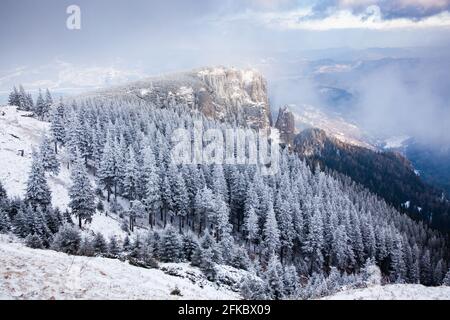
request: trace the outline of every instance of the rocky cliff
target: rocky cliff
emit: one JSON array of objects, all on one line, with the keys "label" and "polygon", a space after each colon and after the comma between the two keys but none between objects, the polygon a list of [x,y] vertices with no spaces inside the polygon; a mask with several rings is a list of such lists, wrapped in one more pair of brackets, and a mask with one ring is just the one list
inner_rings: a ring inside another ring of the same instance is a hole
[{"label": "rocky cliff", "polygon": [[216,67],[208,67],[185,72],[150,78],[126,85],[95,92],[89,96],[105,95],[110,96],[121,95],[128,95],[138,97],[159,107],[172,107],[178,105],[184,105],[193,110],[197,110],[209,117],[223,121],[234,122],[247,125],[256,129],[267,129],[271,124],[270,108],[268,100],[266,79],[258,72],[250,69],[242,70],[234,68]]},{"label": "rocky cliff", "polygon": [[296,133],[295,118],[294,114],[291,112],[287,106],[285,106],[281,108],[280,107],[279,111],[275,126],[279,130],[280,136],[280,140],[284,143],[288,145],[292,145]]}]

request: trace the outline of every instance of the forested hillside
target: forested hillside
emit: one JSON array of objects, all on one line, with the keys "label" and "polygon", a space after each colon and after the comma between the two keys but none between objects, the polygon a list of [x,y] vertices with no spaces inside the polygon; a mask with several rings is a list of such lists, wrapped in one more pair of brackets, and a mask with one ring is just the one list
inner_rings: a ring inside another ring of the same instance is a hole
[{"label": "forested hillside", "polygon": [[[249,271],[256,276],[246,278],[241,286],[244,298],[311,298],[334,292],[341,286],[363,286],[369,270],[375,263],[381,269],[385,282],[405,283],[441,284],[447,271],[449,250],[446,237],[422,223],[414,221],[359,185],[346,178],[334,177],[318,169],[313,170],[295,154],[285,149],[280,151],[278,172],[274,175],[264,175],[259,165],[214,164],[174,165],[171,155],[173,131],[185,127],[194,137],[194,122],[201,121],[203,129],[211,128],[230,129],[235,125],[207,118],[202,114],[188,111],[187,105],[166,106],[162,108],[142,99],[128,97],[110,99],[106,97],[67,99],[51,105],[51,111],[36,116],[51,120],[50,131],[42,140],[40,148],[34,152],[24,199],[9,199],[5,190],[1,191],[0,232],[12,232],[25,239],[29,247],[49,248],[71,254],[98,255],[127,259],[133,264],[145,267],[157,267],[158,262],[187,262],[201,269],[211,282],[216,280],[217,265],[228,265]],[[94,213],[106,211],[121,218],[129,237],[105,239],[103,235],[80,233],[90,222]],[[57,172],[61,166],[69,167],[71,174],[68,210],[62,211],[52,207],[52,196],[47,181],[48,176]],[[62,161],[55,161],[57,152],[67,155]]]}]

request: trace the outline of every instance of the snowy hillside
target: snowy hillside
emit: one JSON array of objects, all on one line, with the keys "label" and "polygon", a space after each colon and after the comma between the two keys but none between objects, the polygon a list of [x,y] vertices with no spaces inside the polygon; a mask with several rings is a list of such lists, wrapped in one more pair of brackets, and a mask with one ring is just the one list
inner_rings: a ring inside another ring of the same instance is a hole
[{"label": "snowy hillside", "polygon": [[[127,263],[112,259],[75,256],[71,256],[54,251],[30,249],[17,242],[9,243],[8,237],[1,235],[0,240],[0,279],[0,299],[240,299],[239,295],[233,291],[218,287],[205,280],[195,284],[191,279],[167,275],[163,271],[155,269],[146,269],[132,266]],[[201,274],[201,272],[193,268],[185,266],[191,274]],[[170,294],[175,288],[179,289],[182,296]]]},{"label": "snowy hillside", "polygon": [[[23,197],[25,193],[26,184],[32,161],[32,150],[38,148],[43,133],[48,132],[50,124],[28,116],[30,112],[19,111],[13,106],[5,106],[0,109],[0,179],[10,197]],[[53,206],[58,207],[62,210],[66,209],[69,202],[68,191],[70,180],[70,173],[65,164],[66,162],[64,150],[60,153],[59,158],[62,162],[60,173],[56,176],[50,175],[48,178],[48,182],[52,195],[52,202]],[[118,221],[110,217],[98,213],[93,216],[92,223],[87,227],[95,232],[100,232],[107,236],[114,234],[121,236],[123,232]],[[23,156],[20,154],[23,149]]]},{"label": "snowy hillside", "polygon": [[431,287],[415,284],[392,284],[394,285],[376,286],[362,289],[358,289],[343,291],[331,296],[323,298],[325,300],[450,300],[450,286]]}]

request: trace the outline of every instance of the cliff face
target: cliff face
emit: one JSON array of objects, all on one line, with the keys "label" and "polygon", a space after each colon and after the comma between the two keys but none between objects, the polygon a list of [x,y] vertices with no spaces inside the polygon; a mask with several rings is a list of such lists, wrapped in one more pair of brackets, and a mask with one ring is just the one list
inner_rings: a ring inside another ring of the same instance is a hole
[{"label": "cliff face", "polygon": [[233,68],[217,67],[209,67],[186,72],[150,78],[123,86],[113,88],[94,93],[93,95],[106,95],[110,97],[116,95],[131,95],[145,100],[161,108],[182,105],[186,106],[194,111],[199,111],[207,116],[218,120],[245,124],[256,129],[267,129],[271,123],[270,110],[267,93],[267,83],[261,74],[254,70],[242,70]]},{"label": "cliff face", "polygon": [[288,145],[292,145],[296,132],[295,121],[295,117],[293,113],[289,110],[287,106],[280,108],[275,126],[279,130],[280,138],[282,142]]}]

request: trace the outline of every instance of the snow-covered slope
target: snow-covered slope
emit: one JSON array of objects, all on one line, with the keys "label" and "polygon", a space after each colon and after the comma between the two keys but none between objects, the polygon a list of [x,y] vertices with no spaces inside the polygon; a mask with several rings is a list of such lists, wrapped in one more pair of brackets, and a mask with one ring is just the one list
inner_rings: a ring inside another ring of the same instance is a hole
[{"label": "snow-covered slope", "polygon": [[374,286],[362,289],[356,289],[343,291],[331,296],[323,298],[325,300],[450,300],[450,286],[428,287],[417,284],[393,284],[391,285],[379,286]]},{"label": "snow-covered slope", "polygon": [[[212,283],[205,281],[194,283],[190,279],[169,275],[160,270],[154,269],[146,269],[132,266],[127,263],[112,259],[72,256],[49,250],[42,250],[30,249],[17,242],[9,242],[8,237],[3,235],[0,239],[0,299],[240,299],[239,294],[222,287],[218,287]],[[189,269],[191,274],[202,272],[187,266],[182,267]],[[179,289],[182,296],[170,294],[175,288]]]},{"label": "snow-covered slope", "polygon": [[[18,111],[16,107],[12,106],[0,107],[0,179],[7,192],[9,197],[23,197],[25,193],[26,185],[32,160],[32,154],[33,148],[38,148],[42,134],[49,130],[49,123],[38,120],[28,116],[29,112]],[[56,176],[49,175],[48,179],[48,183],[52,193],[52,202],[53,206],[65,210],[69,202],[68,191],[70,184],[70,172],[65,165],[65,156],[63,148],[58,156],[62,162],[60,173]],[[108,237],[113,234],[121,236],[123,232],[120,227],[120,223],[111,217],[96,213],[93,217],[92,223],[88,226],[90,230],[101,233]],[[23,149],[23,156],[20,154]],[[94,185],[94,178],[92,182]]]}]

